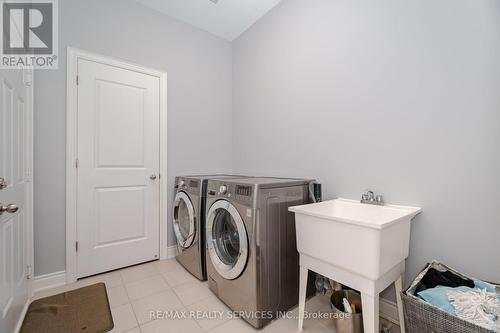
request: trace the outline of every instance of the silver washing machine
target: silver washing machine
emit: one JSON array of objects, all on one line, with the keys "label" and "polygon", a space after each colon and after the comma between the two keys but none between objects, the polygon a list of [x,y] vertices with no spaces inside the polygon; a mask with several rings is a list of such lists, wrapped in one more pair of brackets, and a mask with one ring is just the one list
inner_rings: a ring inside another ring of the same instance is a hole
[{"label": "silver washing machine", "polygon": [[207,189],[206,216],[206,263],[209,287],[229,308],[242,314],[242,318],[256,328],[261,328],[277,316],[279,312],[288,310],[298,303],[299,275],[299,264],[296,240],[294,215],[287,210],[289,206],[302,205],[310,202],[309,189],[310,180],[274,178],[250,178],[248,179],[213,179],[208,181]]},{"label": "silver washing machine", "polygon": [[173,207],[173,227],[177,242],[178,251],[177,260],[183,266],[193,275],[202,281],[206,280],[205,254],[204,226],[206,191],[207,182],[209,178],[217,178],[226,179],[244,176],[220,175],[201,175],[199,176],[180,176],[175,178],[175,186],[176,192]]}]

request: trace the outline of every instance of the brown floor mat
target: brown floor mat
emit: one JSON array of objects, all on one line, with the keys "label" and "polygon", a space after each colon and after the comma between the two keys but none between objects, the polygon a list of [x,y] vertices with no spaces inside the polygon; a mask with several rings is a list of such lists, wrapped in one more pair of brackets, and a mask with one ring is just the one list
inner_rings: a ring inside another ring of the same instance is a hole
[{"label": "brown floor mat", "polygon": [[114,325],[108,299],[106,288],[104,283],[100,283],[85,287],[37,300],[31,303],[23,322],[20,333],[101,333],[108,332],[113,329]]}]

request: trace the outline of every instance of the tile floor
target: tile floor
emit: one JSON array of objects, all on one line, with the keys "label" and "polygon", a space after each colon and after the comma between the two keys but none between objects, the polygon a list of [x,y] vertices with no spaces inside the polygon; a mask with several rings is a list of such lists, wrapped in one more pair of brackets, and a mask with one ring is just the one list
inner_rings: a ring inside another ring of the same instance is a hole
[{"label": "tile floor", "polygon": [[[149,311],[220,311],[224,313],[229,310],[224,304],[215,297],[209,289],[206,282],[200,282],[180,266],[175,259],[147,263],[81,280],[73,284],[40,292],[35,295],[35,299],[41,298],[95,283],[102,282],[106,284],[115,326],[113,333],[162,333],[166,332],[199,333],[207,332],[214,333],[237,333],[259,332],[241,319],[232,319],[226,314],[213,319],[152,319]],[[297,319],[280,319],[273,322],[260,331],[266,333],[297,332]],[[330,333],[334,332],[331,321],[326,319],[316,320],[305,320],[304,332],[317,333]],[[317,310],[325,311],[329,310],[328,298],[324,296],[316,296],[308,301],[305,309],[312,312]],[[390,332],[399,332],[399,328],[395,325]],[[297,313],[297,307],[292,312]]]}]

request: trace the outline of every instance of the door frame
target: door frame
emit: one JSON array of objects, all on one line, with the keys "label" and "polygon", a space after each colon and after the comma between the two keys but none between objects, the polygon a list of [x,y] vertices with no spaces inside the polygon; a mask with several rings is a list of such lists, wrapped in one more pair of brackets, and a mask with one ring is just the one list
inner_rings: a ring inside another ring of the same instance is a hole
[{"label": "door frame", "polygon": [[167,73],[118,59],[93,53],[72,47],[67,47],[67,103],[66,118],[67,126],[66,149],[66,283],[74,283],[77,279],[77,252],[76,248],[77,236],[77,199],[77,149],[78,145],[77,132],[78,127],[77,116],[78,107],[77,88],[78,59],[83,59],[99,63],[158,77],[160,81],[160,153],[160,219],[159,223],[160,245],[160,259],[167,259],[167,242],[168,238],[167,217],[168,201],[167,176]]},{"label": "door frame", "polygon": [[34,84],[35,72],[33,68],[29,68],[25,69],[21,69],[22,73],[23,81],[28,91],[27,95],[28,99],[27,104],[27,119],[26,119],[28,135],[27,142],[28,145],[26,154],[28,159],[27,192],[26,198],[27,224],[26,236],[27,248],[27,274],[26,278],[28,279],[28,299],[24,306],[19,319],[15,327],[15,332],[19,332],[28,309],[29,305],[34,294],[34,247]]},{"label": "door frame", "polygon": [[28,277],[30,281],[29,291],[30,299],[34,294],[33,281],[35,277],[34,274],[35,267],[34,266],[34,86],[35,72],[33,68],[31,68],[23,71],[23,79],[27,87],[29,87],[28,97],[29,99],[27,117],[28,115],[28,132],[29,136],[27,140],[29,146],[27,151],[29,160],[28,167],[27,206],[28,212],[27,216],[28,230],[27,243],[28,241]]}]

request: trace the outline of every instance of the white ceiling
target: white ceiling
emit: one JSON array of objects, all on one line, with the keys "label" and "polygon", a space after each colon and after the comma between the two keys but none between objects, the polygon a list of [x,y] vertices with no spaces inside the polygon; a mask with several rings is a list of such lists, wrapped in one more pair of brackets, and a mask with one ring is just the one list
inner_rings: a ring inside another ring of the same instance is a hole
[{"label": "white ceiling", "polygon": [[235,39],[282,0],[219,0],[216,4],[210,0],[135,0],[145,5],[159,11],[172,17],[190,24],[230,41]]}]

